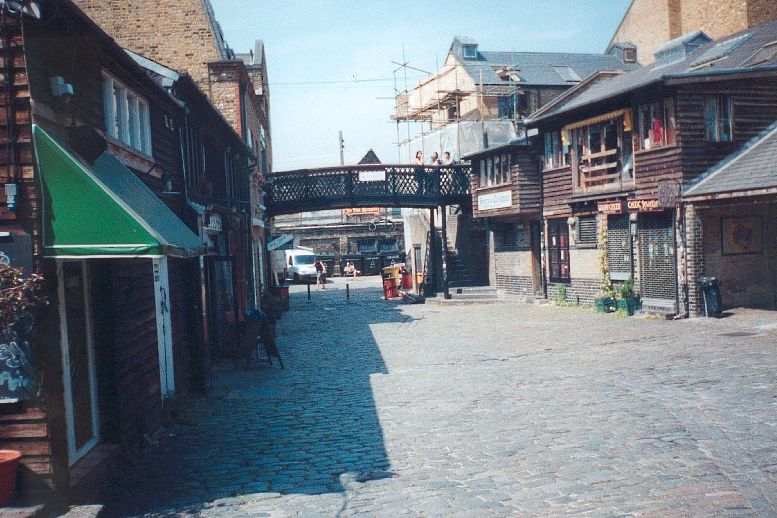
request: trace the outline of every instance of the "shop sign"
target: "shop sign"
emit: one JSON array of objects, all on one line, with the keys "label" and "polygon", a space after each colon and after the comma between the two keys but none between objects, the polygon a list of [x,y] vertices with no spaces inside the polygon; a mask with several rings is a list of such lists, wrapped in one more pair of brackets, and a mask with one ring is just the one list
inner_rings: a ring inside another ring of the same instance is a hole
[{"label": "shop sign", "polygon": [[619,215],[624,213],[624,207],[623,200],[618,200],[614,201],[599,201],[597,205],[598,212],[604,214],[608,214]]},{"label": "shop sign", "polygon": [[284,234],[280,235],[270,235],[267,245],[267,249],[270,251],[275,250],[286,250],[293,249],[294,238],[293,234]]},{"label": "shop sign", "polygon": [[222,223],[221,216],[216,213],[211,213],[208,218],[208,223],[205,229],[209,231],[218,232],[222,232]]},{"label": "shop sign", "polygon": [[488,194],[478,195],[478,209],[479,211],[511,207],[512,205],[512,190],[502,191]]},{"label": "shop sign", "polygon": [[677,202],[677,198],[679,194],[680,187],[678,182],[674,181],[661,181],[658,185],[658,197],[659,205],[664,208],[671,208],[675,206]]},{"label": "shop sign", "polygon": [[359,182],[381,182],[386,181],[386,173],[384,169],[380,171],[360,171],[358,174],[358,178]]},{"label": "shop sign", "polygon": [[631,212],[651,212],[662,211],[663,207],[660,206],[658,198],[644,198],[640,199],[632,199],[628,200],[628,210]]}]

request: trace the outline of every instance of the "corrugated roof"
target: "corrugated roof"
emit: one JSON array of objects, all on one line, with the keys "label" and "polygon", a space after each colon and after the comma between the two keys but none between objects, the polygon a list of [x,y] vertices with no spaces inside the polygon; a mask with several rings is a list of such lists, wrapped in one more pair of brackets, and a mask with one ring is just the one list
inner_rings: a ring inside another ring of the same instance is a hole
[{"label": "corrugated roof", "polygon": [[507,83],[496,74],[495,69],[501,66],[515,68],[521,80],[519,85],[567,86],[575,83],[564,79],[553,67],[569,67],[579,78],[585,78],[601,70],[634,70],[640,66],[635,63],[625,63],[616,56],[599,54],[556,53],[542,52],[499,52],[481,51],[476,60],[465,59],[461,56],[457,56],[458,60],[475,82],[485,84],[503,84]]},{"label": "corrugated roof", "polygon": [[685,190],[684,197],[693,197],[713,194],[755,190],[773,188],[777,187],[777,164],[773,161],[777,153],[777,121],[760,134],[752,139],[736,152],[714,166],[700,176],[698,180]]},{"label": "corrugated roof", "polygon": [[[717,73],[742,72],[750,69],[747,62],[767,45],[777,40],[777,19],[717,41],[711,42],[698,48],[681,61],[668,64],[657,63],[602,81],[583,90],[577,95],[568,95],[554,103],[550,103],[536,113],[531,122],[541,121],[590,104],[606,100],[653,83],[663,81],[672,78],[702,76]],[[694,61],[717,45],[732,39],[741,39],[725,56],[694,66]],[[758,67],[773,67],[777,70],[777,54],[772,54],[768,60],[757,63]],[[741,37],[748,34],[747,38]]]}]

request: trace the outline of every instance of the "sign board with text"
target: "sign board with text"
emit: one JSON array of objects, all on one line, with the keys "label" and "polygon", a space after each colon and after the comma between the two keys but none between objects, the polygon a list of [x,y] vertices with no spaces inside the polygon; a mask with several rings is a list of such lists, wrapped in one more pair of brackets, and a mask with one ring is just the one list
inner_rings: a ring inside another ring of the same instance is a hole
[{"label": "sign board with text", "polygon": [[639,199],[630,199],[627,203],[629,212],[652,212],[663,211],[664,209],[660,204],[658,198],[641,198]]},{"label": "sign board with text", "polygon": [[623,200],[617,200],[615,201],[599,201],[597,205],[598,212],[604,214],[620,215],[624,213],[624,205]]},{"label": "sign board with text", "polygon": [[280,235],[271,235],[268,240],[267,245],[268,251],[293,249],[294,239],[293,234],[284,234]]},{"label": "sign board with text", "polygon": [[478,195],[478,209],[479,211],[503,208],[507,208],[512,206],[512,190],[506,190],[493,193]]}]

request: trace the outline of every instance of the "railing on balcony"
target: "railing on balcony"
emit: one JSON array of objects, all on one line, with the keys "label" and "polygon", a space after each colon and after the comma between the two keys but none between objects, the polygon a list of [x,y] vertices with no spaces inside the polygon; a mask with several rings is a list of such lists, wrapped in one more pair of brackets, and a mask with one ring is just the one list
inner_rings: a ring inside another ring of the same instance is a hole
[{"label": "railing on balcony", "polygon": [[444,205],[471,203],[470,190],[470,164],[461,164],[446,166],[428,166],[372,164],[352,166],[339,166],[327,168],[307,169],[269,174],[264,188],[265,193],[264,202],[269,216],[318,210],[358,207],[407,207],[428,208]]}]

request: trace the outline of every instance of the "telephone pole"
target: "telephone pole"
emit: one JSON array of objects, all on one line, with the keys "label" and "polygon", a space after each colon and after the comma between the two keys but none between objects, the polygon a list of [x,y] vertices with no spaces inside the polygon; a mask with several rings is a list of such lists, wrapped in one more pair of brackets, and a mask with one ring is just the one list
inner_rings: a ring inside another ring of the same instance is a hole
[{"label": "telephone pole", "polygon": [[340,165],[344,165],[344,142],[343,140],[342,131],[339,131],[339,141],[340,161]]}]

